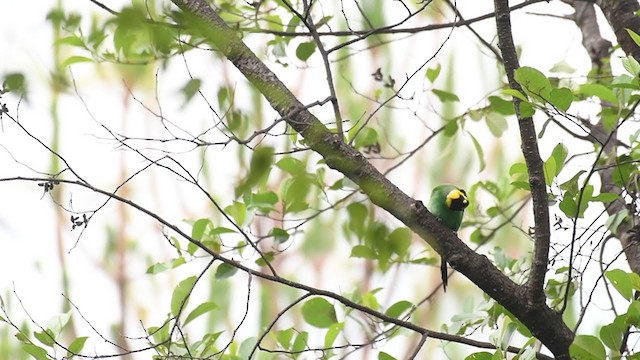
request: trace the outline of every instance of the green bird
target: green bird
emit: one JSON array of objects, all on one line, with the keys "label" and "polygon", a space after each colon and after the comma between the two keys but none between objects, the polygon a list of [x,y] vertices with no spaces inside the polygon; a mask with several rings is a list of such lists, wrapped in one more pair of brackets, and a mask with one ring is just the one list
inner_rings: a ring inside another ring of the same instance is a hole
[{"label": "green bird", "polygon": [[[432,192],[428,207],[429,211],[447,226],[447,227],[456,232],[460,227],[462,222],[464,209],[470,204],[465,191],[454,185],[444,184],[434,188]],[[448,281],[447,262],[444,256],[441,261],[441,273],[444,291],[446,291]]]}]

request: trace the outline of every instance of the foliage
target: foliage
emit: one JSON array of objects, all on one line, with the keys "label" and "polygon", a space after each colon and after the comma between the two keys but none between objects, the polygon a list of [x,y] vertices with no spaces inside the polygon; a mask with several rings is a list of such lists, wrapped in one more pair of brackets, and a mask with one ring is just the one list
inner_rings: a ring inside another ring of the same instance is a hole
[{"label": "foliage", "polygon": [[[110,201],[131,207],[163,227],[164,255],[143,256],[148,280],[171,284],[167,300],[146,304],[155,313],[153,325],[143,324],[143,337],[126,336],[128,345],[106,339],[115,351],[100,356],[139,352],[159,358],[302,359],[312,355],[328,359],[341,358],[357,352],[380,359],[398,359],[434,351],[423,342],[441,338],[443,350],[468,359],[535,359],[537,346],[531,329],[505,305],[469,285],[454,284],[452,297],[441,297],[434,279],[441,257],[421,242],[410,224],[398,224],[365,196],[353,179],[333,170],[330,161],[311,151],[310,141],[296,132],[290,121],[301,108],[279,117],[268,111],[257,88],[260,77],[245,79],[229,70],[199,70],[202,61],[209,68],[227,63],[217,44],[228,42],[199,17],[169,3],[133,1],[130,6],[93,17],[55,9],[47,18],[61,34],[53,46],[66,52],[59,68],[111,69],[107,76],[125,79],[128,86],[159,90],[162,77],[172,77],[177,63],[189,74],[170,84],[170,93],[181,100],[179,105],[157,96],[158,111],[131,91],[131,96],[154,120],[155,130],[142,136],[114,123],[103,123],[90,114],[98,132],[145,166],[120,179],[116,190],[86,180],[59,152],[44,147],[64,163],[64,170],[44,176],[16,175],[1,181],[36,182],[58,207],[71,213],[72,229],[82,229],[75,242],[81,245]],[[488,255],[493,265],[519,286],[529,280],[536,235],[530,222],[531,200],[530,163],[512,150],[517,123],[531,117],[542,124],[534,140],[543,150],[543,179],[554,222],[544,293],[546,305],[564,315],[565,323],[575,331],[590,313],[591,297],[585,303],[584,294],[617,292],[615,301],[610,293],[612,316],[603,320],[597,332],[577,335],[568,351],[575,359],[638,358],[628,334],[640,325],[640,277],[615,262],[623,250],[611,256],[602,250],[611,237],[620,237],[637,214],[640,132],[631,128],[640,99],[640,65],[632,56],[609,60],[627,73],[615,74],[607,62],[588,76],[572,77],[573,68],[561,61],[548,73],[530,66],[519,67],[513,75],[522,92],[497,75],[492,80],[497,86],[474,105],[464,103],[466,90],[453,80],[458,70],[438,51],[430,58],[421,59],[411,75],[392,70],[402,59],[388,44],[396,26],[380,1],[363,2],[359,19],[366,27],[357,34],[344,11],[311,2],[263,1],[247,2],[216,1],[216,12],[246,43],[259,43],[257,53],[278,72],[327,77],[330,96],[304,105],[334,133],[372,163],[388,178],[410,187],[408,179],[416,178],[418,198],[427,198],[424,187],[452,181],[466,188],[471,203],[460,234],[476,252]],[[92,357],[89,344],[108,337],[94,328],[78,337],[72,321],[86,320],[75,305],[42,326],[32,319],[36,330],[19,326],[3,303],[3,322],[15,335],[20,347],[11,354],[28,354],[35,359]],[[179,226],[129,192],[120,190],[152,170],[159,170],[177,186],[187,185],[190,196],[175,200],[189,209]],[[4,75],[0,119],[11,119],[12,131],[40,139],[6,104],[31,97],[25,69]],[[84,189],[105,197],[99,205],[74,211],[56,199],[60,187]],[[353,58],[361,53],[381,66],[370,73],[369,87],[362,90],[355,81],[365,67]],[[405,6],[408,12],[425,23],[436,18],[429,1]],[[105,268],[118,251],[136,253],[125,240],[105,246]],[[490,352],[451,346],[479,333]],[[85,102],[76,84],[60,71],[58,86]],[[211,117],[205,121],[179,115],[195,108]],[[596,281],[588,280],[593,258],[600,266]],[[589,148],[584,154],[576,151],[576,142]],[[628,310],[617,313],[621,298]],[[0,340],[0,356],[9,352]],[[332,104],[334,112],[323,110],[324,104]],[[129,313],[128,323],[140,321]]]}]

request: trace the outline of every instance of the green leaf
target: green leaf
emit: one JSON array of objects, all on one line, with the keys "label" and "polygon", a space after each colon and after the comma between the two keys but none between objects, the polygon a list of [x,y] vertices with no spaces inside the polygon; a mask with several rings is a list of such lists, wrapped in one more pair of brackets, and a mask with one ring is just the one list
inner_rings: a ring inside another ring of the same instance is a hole
[{"label": "green leaf", "polygon": [[368,246],[362,245],[357,245],[352,248],[352,250],[350,256],[351,257],[355,258],[376,259],[377,257],[376,253],[370,248]]},{"label": "green leaf", "polygon": [[192,230],[191,237],[196,240],[201,241],[206,230],[208,226],[213,226],[213,225],[210,219],[206,218],[202,218],[195,221],[192,226]]},{"label": "green leaf", "polygon": [[378,360],[397,360],[396,358],[385,352],[380,351],[378,354]]},{"label": "green leaf", "polygon": [[27,92],[27,85],[25,77],[22,73],[13,73],[5,75],[3,82],[3,90],[15,93],[20,96],[25,96]]},{"label": "green leaf", "polygon": [[602,327],[599,332],[600,338],[604,344],[608,347],[613,350],[619,350],[622,344],[623,333],[625,329],[625,327],[614,321],[614,323],[609,324]]},{"label": "green leaf", "polygon": [[629,35],[636,44],[638,46],[640,46],[640,35],[639,35],[634,31],[632,29],[626,28],[625,29]]},{"label": "green leaf", "polygon": [[293,335],[297,332],[292,328],[287,329],[279,331],[276,334],[276,338],[279,344],[285,349],[289,349],[291,345],[291,340],[293,339]]},{"label": "green leaf", "polygon": [[191,276],[181,281],[176,287],[173,292],[172,296],[170,309],[172,315],[177,316],[183,307],[187,306],[189,296],[197,279],[197,276]]},{"label": "green leaf", "polygon": [[397,302],[392,305],[385,311],[385,315],[395,318],[398,318],[407,311],[413,308],[414,304],[410,302],[405,300],[402,300]]},{"label": "green leaf", "polygon": [[315,52],[316,48],[316,43],[314,42],[301,42],[296,49],[296,55],[300,60],[305,61]]},{"label": "green leaf", "polygon": [[527,97],[522,93],[519,91],[515,89],[505,89],[501,92],[505,95],[508,95],[518,99],[524,102],[528,102],[529,101]]},{"label": "green leaf", "polygon": [[487,352],[476,352],[466,357],[465,360],[493,360],[493,356],[491,353]]},{"label": "green leaf", "polygon": [[337,322],[337,318],[335,310],[332,304],[324,298],[317,297],[305,302],[302,307],[302,314],[305,321],[312,326],[320,328],[328,328],[333,324]]},{"label": "green leaf", "polygon": [[515,177],[518,175],[522,174],[527,175],[528,171],[527,167],[525,163],[517,162],[519,163],[515,163],[510,167],[509,172],[510,176]]},{"label": "green leaf", "polygon": [[489,99],[490,107],[491,111],[493,111],[503,115],[515,115],[515,108],[513,102],[501,98],[496,96],[489,96],[488,101]]},{"label": "green leaf", "polygon": [[531,67],[523,66],[516,70],[514,74],[514,78],[520,85],[537,98],[545,101],[549,98],[549,94],[552,88],[552,86],[548,78],[540,71]]},{"label": "green leaf", "polygon": [[48,329],[43,330],[45,331],[41,331],[35,332],[33,333],[34,337],[44,345],[51,347],[55,346],[55,339],[56,337],[52,330]]},{"label": "green leaf", "polygon": [[67,355],[66,358],[69,359],[73,358],[73,356],[80,353],[84,347],[85,343],[88,338],[87,336],[83,336],[75,339],[74,340],[68,347]]},{"label": "green leaf", "polygon": [[428,68],[426,71],[426,76],[428,80],[432,83],[437,79],[441,71],[441,65],[439,64],[435,66],[437,67],[432,68]]},{"label": "green leaf", "polygon": [[405,227],[400,227],[393,230],[389,235],[389,241],[390,245],[394,252],[400,256],[404,256],[408,254],[408,250],[411,244],[413,232],[409,229]]},{"label": "green leaf", "polygon": [[554,177],[559,175],[565,164],[566,159],[568,155],[568,149],[564,144],[560,143],[554,147],[552,151],[551,158],[554,158],[555,162],[555,166],[556,168],[554,173]]},{"label": "green leaf", "polygon": [[246,206],[243,202],[234,201],[233,204],[228,206],[224,208],[225,213],[231,217],[232,217],[235,222],[237,226],[242,227],[245,223],[247,212]]},{"label": "green leaf", "polygon": [[611,89],[601,84],[584,84],[579,87],[578,92],[587,96],[594,96],[599,98],[604,101],[615,104],[619,103],[617,98]]},{"label": "green leaf", "polygon": [[479,168],[478,172],[482,172],[485,169],[486,165],[484,158],[484,153],[482,147],[475,137],[470,133],[468,133],[471,138],[478,158],[479,164]]},{"label": "green leaf", "polygon": [[215,274],[215,278],[219,280],[229,278],[236,274],[238,270],[238,268],[232,265],[225,263],[221,263],[218,267]]},{"label": "green leaf", "polygon": [[331,324],[331,325],[328,329],[326,335],[325,333],[324,347],[327,348],[331,348],[333,345],[337,337],[342,331],[344,327],[344,323],[339,323],[338,322]]},{"label": "green leaf", "polygon": [[640,64],[633,56],[629,56],[621,59],[622,64],[625,69],[630,74],[635,77],[638,77],[640,74]]},{"label": "green leaf", "polygon": [[605,275],[609,280],[617,291],[627,300],[633,300],[633,287],[631,279],[627,273],[619,269],[615,269],[606,272]]},{"label": "green leaf", "polygon": [[307,347],[309,334],[305,331],[298,333],[292,347],[291,348],[291,352],[296,353],[298,353],[304,351]]},{"label": "green leaf", "polygon": [[370,127],[365,127],[359,132],[357,137],[355,140],[354,147],[359,150],[360,148],[374,145],[378,143],[378,134],[376,130]]},{"label": "green leaf", "polygon": [[270,234],[274,239],[277,243],[282,243],[287,242],[290,236],[288,232],[283,229],[279,228],[273,228],[270,233]]},{"label": "green leaf", "polygon": [[365,223],[368,213],[367,207],[361,203],[355,202],[347,205],[347,210],[349,218],[348,225],[349,230],[353,231],[357,235],[363,235],[364,233]]},{"label": "green leaf", "polygon": [[65,68],[73,64],[85,62],[93,62],[95,61],[91,58],[80,56],[70,56],[70,57],[64,60],[61,65],[62,68]]},{"label": "green leaf", "polygon": [[263,146],[254,150],[252,156],[250,163],[250,167],[246,178],[242,180],[236,188],[235,191],[236,197],[244,193],[251,188],[257,185],[268,177],[270,171],[273,163],[274,155],[274,151],[273,147]]},{"label": "green leaf", "polygon": [[556,168],[556,163],[554,158],[550,157],[547,161],[544,162],[544,167],[543,169],[544,173],[545,181],[548,186],[552,185],[555,178]]},{"label": "green leaf", "polygon": [[202,315],[207,313],[213,310],[218,309],[218,307],[215,303],[211,302],[204,302],[199,305],[193,310],[190,312],[184,321],[183,326],[186,326],[188,323]]},{"label": "green leaf", "polygon": [[297,175],[307,173],[306,166],[303,162],[298,159],[293,157],[287,156],[276,162],[276,166],[282,170],[292,175]]},{"label": "green leaf", "polygon": [[606,359],[606,354],[605,349],[601,341],[597,337],[590,335],[577,335],[574,340],[570,347],[570,354],[572,359],[589,360],[599,360]]},{"label": "green leaf", "polygon": [[550,103],[560,110],[564,112],[568,110],[570,106],[573,101],[573,93],[570,89],[562,87],[564,88],[552,89],[550,93],[549,103]]},{"label": "green leaf", "polygon": [[201,80],[196,78],[196,79],[193,78],[188,81],[187,82],[184,87],[179,90],[184,94],[185,98],[185,103],[192,99],[195,94],[197,94],[200,89],[201,85]]},{"label": "green leaf", "polygon": [[334,16],[324,16],[315,24],[316,28],[319,28],[323,26],[329,22],[333,17]]},{"label": "green leaf", "polygon": [[503,115],[496,113],[488,113],[485,117],[486,122],[488,127],[490,131],[494,136],[499,138],[504,132],[508,127],[507,122]]},{"label": "green leaf", "polygon": [[459,97],[455,94],[442,90],[436,89],[432,89],[432,92],[438,97],[441,102],[460,102]]},{"label": "green leaf", "polygon": [[593,200],[596,201],[603,202],[601,203],[606,204],[616,200],[620,198],[620,195],[613,193],[600,193],[600,194],[594,197]]},{"label": "green leaf", "polygon": [[570,74],[575,73],[576,69],[572,67],[569,63],[564,60],[561,60],[561,61],[553,65],[553,67],[548,71],[555,73],[563,73]]},{"label": "green leaf", "polygon": [[23,350],[38,360],[50,360],[45,349],[42,348],[33,344],[22,344],[22,350]]}]

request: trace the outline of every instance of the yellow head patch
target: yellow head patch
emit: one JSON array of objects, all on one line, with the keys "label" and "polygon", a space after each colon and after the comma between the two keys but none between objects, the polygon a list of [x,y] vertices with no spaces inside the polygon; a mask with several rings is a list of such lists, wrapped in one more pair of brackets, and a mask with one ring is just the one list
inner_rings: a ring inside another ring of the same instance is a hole
[{"label": "yellow head patch", "polygon": [[452,210],[457,211],[461,211],[465,209],[469,204],[469,202],[465,191],[461,189],[456,188],[448,193],[446,197],[445,202],[446,207]]}]

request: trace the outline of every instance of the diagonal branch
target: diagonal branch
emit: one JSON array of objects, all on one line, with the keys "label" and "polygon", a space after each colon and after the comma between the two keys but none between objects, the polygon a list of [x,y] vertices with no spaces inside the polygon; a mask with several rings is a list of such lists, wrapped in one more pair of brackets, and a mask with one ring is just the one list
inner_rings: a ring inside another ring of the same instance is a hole
[{"label": "diagonal branch", "polygon": [[[270,103],[292,128],[303,136],[309,148],[321,155],[329,167],[340,172],[358,185],[374,204],[386,210],[421,237],[442,256],[448,258],[451,265],[518,318],[559,358],[568,358],[568,348],[574,334],[566,327],[560,315],[549,308],[543,301],[532,303],[527,300],[525,289],[516,284],[493,265],[486,256],[477,254],[462,242],[456,235],[433,216],[420,201],[416,201],[403,192],[382,174],[358,151],[341,140],[340,135],[332,133],[316,117],[311,114],[279,79],[255,55],[204,0],[171,0],[179,7],[185,11],[191,26],[195,26],[215,45],[216,49],[232,63]],[[541,186],[544,195],[544,176],[537,180],[542,181],[534,187]],[[532,137],[535,144],[535,130]]]}]

